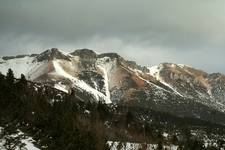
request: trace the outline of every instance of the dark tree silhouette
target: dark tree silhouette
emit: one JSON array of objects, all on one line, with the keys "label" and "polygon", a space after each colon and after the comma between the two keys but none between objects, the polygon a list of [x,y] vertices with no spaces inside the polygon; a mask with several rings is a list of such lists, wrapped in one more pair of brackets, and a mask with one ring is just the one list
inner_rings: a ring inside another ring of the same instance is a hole
[{"label": "dark tree silhouette", "polygon": [[7,74],[6,79],[8,83],[9,84],[13,84],[14,82],[14,74],[12,70],[13,69],[8,69],[8,70]]},{"label": "dark tree silhouette", "polygon": [[21,74],[20,83],[25,84],[26,86],[27,82],[26,78],[24,74]]}]

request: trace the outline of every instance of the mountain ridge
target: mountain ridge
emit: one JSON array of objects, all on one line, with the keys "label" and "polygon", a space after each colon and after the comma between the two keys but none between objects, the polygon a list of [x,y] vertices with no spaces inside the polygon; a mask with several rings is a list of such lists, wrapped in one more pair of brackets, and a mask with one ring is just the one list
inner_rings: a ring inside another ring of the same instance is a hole
[{"label": "mountain ridge", "polygon": [[225,76],[221,74],[209,74],[203,71],[186,65],[169,63],[162,63],[157,66],[149,67],[140,66],[133,61],[126,60],[116,53],[108,53],[98,54],[92,50],[86,49],[79,49],[70,53],[66,53],[56,48],[52,48],[40,54],[19,56],[17,57],[8,57],[0,60],[0,73],[1,71],[4,75],[10,67],[15,73],[16,77],[19,77],[22,72],[27,78],[27,79],[36,82],[47,84],[64,92],[69,93],[73,90],[79,98],[85,101],[86,97],[90,97],[94,101],[101,101],[107,103],[123,104],[136,106],[147,107],[154,109],[172,113],[176,115],[184,116],[188,116],[196,118],[202,118],[206,120],[219,122],[220,123],[225,124],[222,118],[212,114],[215,111],[225,113]]}]

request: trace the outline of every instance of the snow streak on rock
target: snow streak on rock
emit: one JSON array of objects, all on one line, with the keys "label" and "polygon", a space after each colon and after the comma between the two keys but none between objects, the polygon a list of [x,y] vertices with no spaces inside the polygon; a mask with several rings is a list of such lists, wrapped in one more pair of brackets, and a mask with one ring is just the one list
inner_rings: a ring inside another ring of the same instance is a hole
[{"label": "snow streak on rock", "polygon": [[157,80],[163,84],[171,89],[178,95],[182,97],[184,96],[181,94],[170,85],[164,81],[163,80],[160,76],[160,74],[161,68],[158,66],[152,66],[154,67],[150,67],[149,70],[149,74],[156,78]]},{"label": "snow streak on rock", "polygon": [[86,91],[91,93],[92,94],[96,97],[96,100],[99,100],[99,98],[103,98],[105,101],[105,103],[111,103],[111,102],[104,94],[89,86],[88,84],[81,80],[79,80],[71,75],[64,71],[62,67],[60,65],[58,60],[54,60],[53,63],[53,65],[55,69],[55,73],[71,80],[74,84],[74,86]]}]

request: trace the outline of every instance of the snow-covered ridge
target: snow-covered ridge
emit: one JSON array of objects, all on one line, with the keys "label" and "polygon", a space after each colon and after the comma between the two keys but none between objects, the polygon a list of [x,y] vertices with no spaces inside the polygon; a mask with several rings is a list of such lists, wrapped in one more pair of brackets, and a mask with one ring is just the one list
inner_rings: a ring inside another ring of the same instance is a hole
[{"label": "snow-covered ridge", "polygon": [[11,68],[14,72],[15,77],[19,78],[22,72],[25,76],[28,76],[28,72],[38,64],[34,62],[35,58],[27,56],[23,58],[18,58],[6,60],[1,60],[0,67],[0,71],[2,74],[6,74],[9,68]]}]

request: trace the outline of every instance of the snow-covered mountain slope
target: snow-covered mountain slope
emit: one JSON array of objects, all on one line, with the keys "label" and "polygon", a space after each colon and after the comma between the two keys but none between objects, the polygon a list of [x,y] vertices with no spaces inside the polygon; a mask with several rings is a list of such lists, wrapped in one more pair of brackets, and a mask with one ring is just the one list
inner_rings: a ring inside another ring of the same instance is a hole
[{"label": "snow-covered mountain slope", "polygon": [[208,74],[205,72],[186,65],[178,64],[167,63],[163,63],[158,66],[154,66],[149,68],[149,73],[153,76],[159,81],[165,85],[169,87],[181,95],[188,98],[195,98],[200,100],[204,98],[206,99],[210,99],[219,104],[220,105],[224,105],[225,103],[225,95],[224,97],[225,89],[225,76],[221,74]]},{"label": "snow-covered mountain slope", "polygon": [[[27,78],[27,79],[35,82],[44,83],[56,88],[67,93],[75,91],[77,96],[84,101],[87,97],[92,97],[93,101],[103,101],[106,103],[127,103],[137,105],[137,103],[144,106],[162,110],[177,114],[187,114],[191,110],[184,111],[184,109],[178,109],[177,104],[188,109],[192,109],[192,116],[202,117],[202,110],[206,110],[210,109],[225,112],[225,76],[221,74],[208,74],[205,72],[186,65],[166,63],[147,68],[138,65],[132,61],[128,61],[115,53],[109,53],[97,54],[93,51],[88,49],[80,49],[70,53],[66,53],[60,50],[53,48],[54,49],[47,50],[40,54],[11,57],[2,57],[0,60],[0,71],[5,75],[10,67],[14,72],[16,77],[19,78],[22,72]],[[201,106],[205,108],[199,109],[196,108]]]}]

